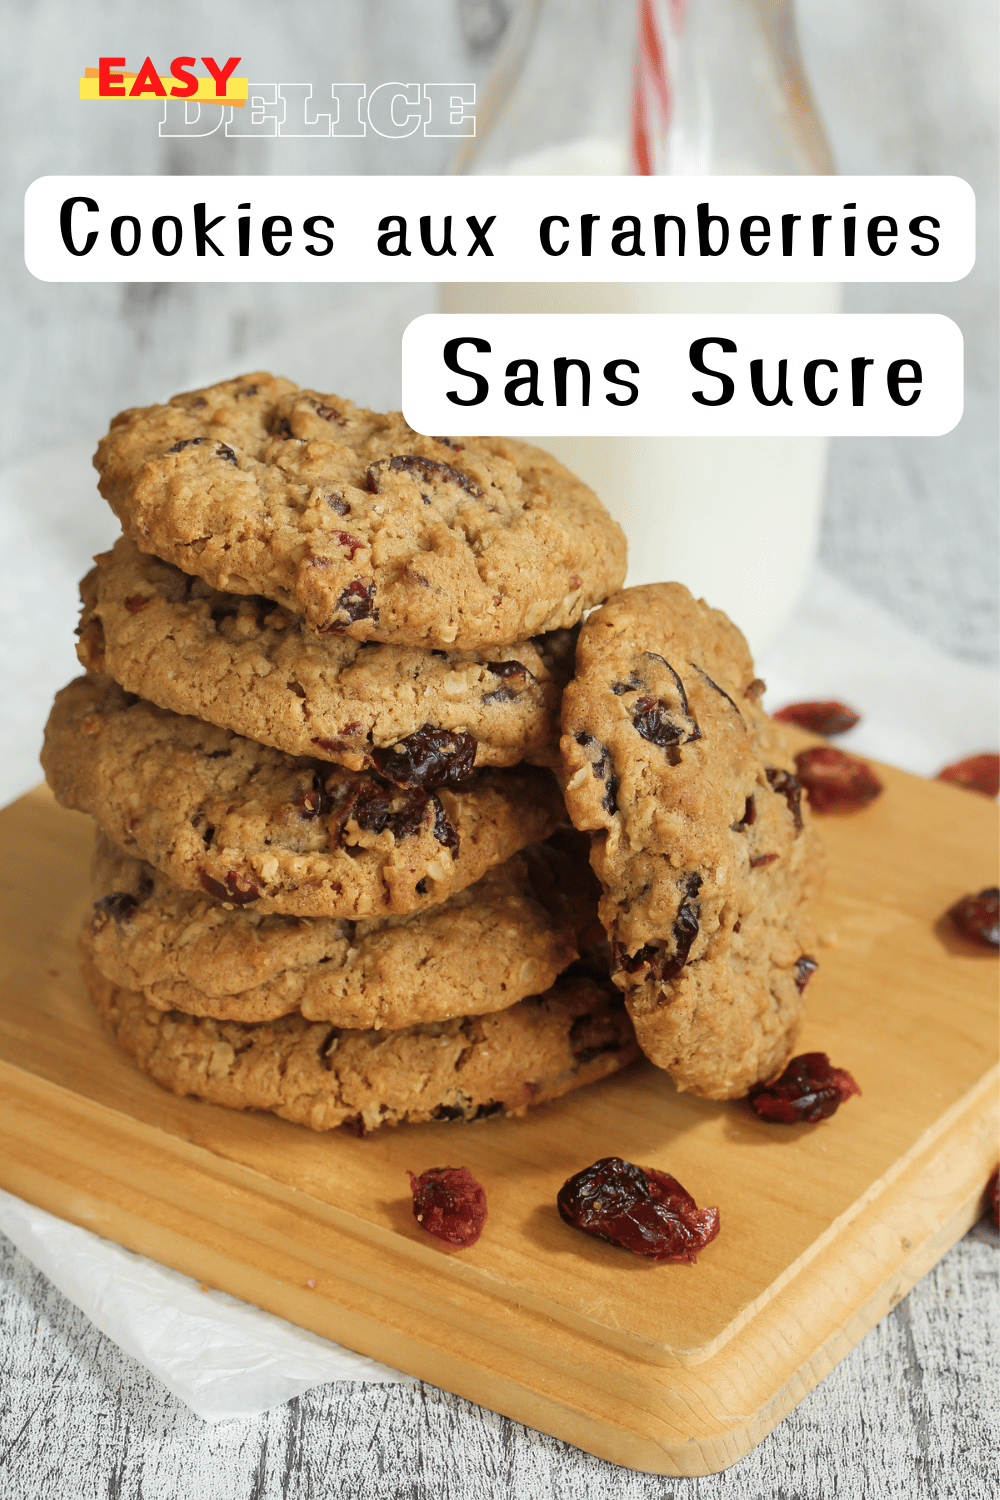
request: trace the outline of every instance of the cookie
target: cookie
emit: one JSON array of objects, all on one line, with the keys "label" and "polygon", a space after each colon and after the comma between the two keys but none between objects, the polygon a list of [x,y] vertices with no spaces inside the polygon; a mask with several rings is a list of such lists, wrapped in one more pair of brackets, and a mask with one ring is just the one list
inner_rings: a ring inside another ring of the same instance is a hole
[{"label": "cookie", "polygon": [[572,636],[567,630],[490,652],[434,652],[312,633],[300,617],[259,597],[222,594],[121,538],[110,553],[102,554],[81,586],[84,607],[77,653],[87,670],[107,674],[128,690],[176,712],[193,715],[289,753],[333,761],[358,771],[372,765],[399,743],[444,732],[473,752],[475,766],[508,766],[525,759],[554,766],[558,761],[559,700],[572,666]]},{"label": "cookie", "polygon": [[396,414],[377,414],[337,397],[299,389],[286,380],[258,373],[174,397],[167,405],[130,409],[117,416],[94,456],[102,492],[137,545],[226,592],[264,596],[303,616],[311,630],[400,645],[465,651],[506,645],[573,624],[623,582],[626,566],[625,536],[591,491],[551,456],[522,442],[500,438],[450,439],[419,436]]},{"label": "cookie", "polygon": [[296,1015],[257,1025],[192,1017],[178,1011],[160,1012],[137,992],[123,989],[103,977],[85,957],[84,976],[95,1005],[143,1072],[177,1095],[191,1095],[228,1108],[265,1110],[318,1131],[341,1127],[361,1136],[384,1124],[522,1114],[529,1108],[619,1071],[639,1056],[631,1024],[614,987],[585,976],[567,975],[544,993],[496,1013],[423,1024],[399,1030],[344,1030]]},{"label": "cookie", "polygon": [[[548,836],[564,816],[557,781],[548,770],[525,767],[471,773],[455,756],[444,760],[456,783],[433,790],[393,784],[371,773],[355,773],[329,763],[293,757],[227,731],[132,698],[106,677],[79,678],[58,694],[47,726],[42,761],[50,786],[61,803],[92,814],[115,843],[147,860],[180,889],[201,891],[234,906],[254,905],[261,912],[353,918],[403,913],[432,906],[473,883],[520,848]],[[406,777],[407,767],[389,766],[390,774]]]},{"label": "cookie", "polygon": [[[422,1022],[500,1010],[545,989],[578,957],[571,908],[559,912],[550,896],[545,903],[537,898],[525,859],[516,855],[437,907],[407,916],[358,921],[260,914],[255,908],[227,909],[207,896],[177,890],[147,864],[124,853],[102,836],[95,851],[92,886],[96,901],[81,937],[86,954],[104,977],[126,990],[139,991],[153,1007],[223,1020],[262,1022],[299,1011],[308,1021],[326,1021],[343,1028],[398,1029]],[[535,862],[533,878],[550,874]],[[596,895],[590,908],[596,920]]]},{"label": "cookie", "polygon": [[625,590],[587,620],[578,639],[576,676],[565,692],[562,712],[566,807],[578,828],[593,832],[591,861],[604,889],[600,916],[612,940],[614,980],[623,990],[644,1053],[672,1074],[679,1087],[710,1098],[742,1097],[754,1083],[778,1073],[791,1052],[807,980],[816,966],[811,911],[821,875],[821,854],[783,733],[760,709],[762,687],[742,636],[723,614],[694,599],[680,584],[658,584]]}]

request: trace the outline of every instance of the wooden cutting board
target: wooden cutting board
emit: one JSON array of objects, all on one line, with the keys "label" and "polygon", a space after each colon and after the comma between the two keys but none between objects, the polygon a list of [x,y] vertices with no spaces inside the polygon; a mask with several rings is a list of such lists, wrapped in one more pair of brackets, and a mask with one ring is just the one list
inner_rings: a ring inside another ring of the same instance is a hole
[{"label": "wooden cutting board", "polygon": [[[886,793],[864,813],[821,821],[831,869],[801,1050],[823,1050],[857,1076],[864,1093],[819,1127],[766,1126],[745,1105],[712,1103],[681,1095],[648,1063],[519,1119],[406,1127],[365,1138],[315,1134],[263,1114],[243,1115],[165,1093],[137,1071],[98,1025],[76,972],[75,937],[84,910],[92,825],[37,789],[1,814],[7,869],[2,915],[6,975],[0,1005],[0,1185],[42,1207],[332,1339],[625,1466],[679,1476],[723,1470],[751,1450],[975,1221],[997,1153],[996,958],[958,939],[940,915],[961,894],[996,881],[996,807],[973,793],[885,769]],[[568,1229],[556,1215],[555,1193],[568,1175],[607,1154],[666,1169],[721,1215],[722,1233],[693,1267],[652,1265]],[[479,1245],[449,1256],[413,1223],[406,1168],[467,1164],[488,1190],[490,1221]]]}]

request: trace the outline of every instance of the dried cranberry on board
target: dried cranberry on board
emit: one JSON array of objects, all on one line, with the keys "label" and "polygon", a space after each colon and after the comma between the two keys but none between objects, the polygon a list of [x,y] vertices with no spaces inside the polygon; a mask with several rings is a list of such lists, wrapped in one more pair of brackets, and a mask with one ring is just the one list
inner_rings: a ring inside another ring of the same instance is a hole
[{"label": "dried cranberry on board", "polygon": [[777,721],[792,723],[810,732],[830,736],[843,733],[860,723],[861,716],[853,709],[837,700],[823,701],[808,701],[789,704],[774,713],[772,717]]},{"label": "dried cranberry on board", "polygon": [[938,773],[935,779],[951,783],[979,792],[988,797],[995,798],[1000,794],[1000,755],[993,753],[985,753],[968,757],[945,767]]},{"label": "dried cranberry on board", "polygon": [[614,1156],[598,1161],[565,1181],[557,1196],[558,1211],[566,1223],[604,1241],[660,1263],[695,1264],[696,1254],[718,1235],[720,1224],[718,1208],[698,1209],[694,1199],[672,1176],[652,1168],[643,1168]]},{"label": "dried cranberry on board", "polygon": [[798,777],[808,794],[810,806],[815,813],[851,812],[860,810],[878,797],[884,789],[883,783],[866,763],[838,749],[828,746],[814,746],[803,751],[795,756]]},{"label": "dried cranberry on board", "polygon": [[957,928],[965,936],[994,949],[1000,948],[1000,887],[984,888],[979,893],[966,895],[948,909],[948,914]]},{"label": "dried cranberry on board", "polygon": [[986,1190],[987,1208],[988,1215],[994,1227],[1000,1228],[1000,1167],[996,1167],[993,1172],[988,1182]]},{"label": "dried cranberry on board", "polygon": [[466,1248],[475,1244],[481,1236],[487,1217],[487,1203],[485,1191],[468,1168],[439,1167],[428,1169],[418,1176],[408,1171],[413,1199],[413,1215],[422,1229],[452,1248]]},{"label": "dried cranberry on board", "polygon": [[843,1069],[833,1067],[826,1053],[808,1053],[793,1058],[780,1076],[768,1084],[757,1084],[749,1093],[749,1100],[756,1113],[768,1123],[816,1123],[833,1115],[842,1103],[854,1095],[861,1095],[860,1088],[850,1073]]}]

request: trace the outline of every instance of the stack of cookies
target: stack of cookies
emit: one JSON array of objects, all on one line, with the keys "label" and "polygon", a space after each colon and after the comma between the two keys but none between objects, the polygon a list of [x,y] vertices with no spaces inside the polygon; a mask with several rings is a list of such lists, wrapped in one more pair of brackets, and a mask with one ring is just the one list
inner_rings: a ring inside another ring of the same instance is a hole
[{"label": "stack of cookies", "polygon": [[422,438],[403,422],[261,373],[121,414],[94,459],[125,534],[84,581],[79,654],[88,674],[57,695],[42,762],[58,799],[98,819],[94,910],[82,936],[87,986],[121,1044],[159,1084],[228,1106],[262,1108],[316,1129],[515,1113],[616,1071],[644,1052],[682,1088],[713,1099],[735,1098],[781,1071],[792,1050],[816,947],[810,920],[822,861],[787,743],[759,706],[763,689],[739,630],[677,583],[624,590],[625,538],[594,495],[550,456],[514,440]]},{"label": "stack of cookies", "polygon": [[88,988],[122,1045],[159,1084],[229,1106],[262,1108],[317,1129],[510,1113],[610,1074],[639,1055],[632,1027],[603,959],[596,884],[566,819],[557,776],[560,696],[572,669],[573,626],[623,582],[625,539],[592,493],[549,456],[516,441],[420,438],[396,415],[380,415],[261,373],[121,414],[96,452],[101,487],[125,532],[84,581],[79,654],[87,673],[56,696],[42,761],[57,798],[96,817],[95,909],[81,937]]}]

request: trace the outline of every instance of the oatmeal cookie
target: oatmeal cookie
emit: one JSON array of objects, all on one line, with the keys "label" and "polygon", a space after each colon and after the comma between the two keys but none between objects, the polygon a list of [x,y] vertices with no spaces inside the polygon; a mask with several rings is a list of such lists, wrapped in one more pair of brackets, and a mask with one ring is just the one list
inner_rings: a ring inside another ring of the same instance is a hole
[{"label": "oatmeal cookie", "polygon": [[559,700],[572,666],[572,633],[563,631],[488,652],[434,652],[311,632],[302,618],[260,597],[223,594],[120,538],[112,552],[101,555],[80,587],[84,603],[77,654],[88,670],[108,675],[128,690],[177,713],[190,714],[295,755],[308,755],[362,770],[401,743],[443,731],[473,750],[475,766],[508,766],[523,760],[552,765],[558,762]]},{"label": "oatmeal cookie", "polygon": [[754,1083],[778,1073],[792,1051],[805,985],[816,966],[811,911],[821,875],[821,854],[783,733],[758,706],[763,689],[742,636],[723,614],[694,599],[680,584],[656,584],[623,591],[587,621],[579,636],[576,677],[564,693],[561,748],[567,780],[564,799],[575,825],[593,833],[591,861],[604,889],[600,916],[612,940],[614,971],[647,1056],[671,1073],[680,1088],[718,1099],[743,1096]]},{"label": "oatmeal cookie", "polygon": [[[42,761],[50,786],[61,803],[93,814],[115,843],[147,860],[180,889],[202,891],[234,906],[299,915],[355,918],[403,913],[432,906],[473,883],[524,845],[546,838],[565,815],[553,773],[532,766],[475,772],[456,755],[444,761],[449,783],[429,792],[419,784],[398,785],[370,772],[354,773],[332,764],[289,755],[190,717],[184,717],[132,697],[106,677],[79,678],[58,694],[47,726]],[[389,763],[386,774],[408,780],[408,766]]]},{"label": "oatmeal cookie", "polygon": [[102,976],[126,990],[139,991],[155,1009],[250,1023],[269,1021],[290,1013],[348,1028],[398,1029],[417,1023],[500,1010],[548,988],[578,956],[571,911],[554,914],[535,894],[525,858],[516,855],[437,907],[405,916],[359,921],[260,914],[255,908],[227,909],[209,897],[173,888],[161,873],[113,845],[101,835],[91,871],[95,905],[82,934],[83,948]]},{"label": "oatmeal cookie", "polygon": [[117,416],[94,456],[102,492],[137,545],[226,592],[264,596],[301,615],[312,630],[401,645],[466,651],[511,644],[545,631],[572,625],[622,583],[626,566],[625,536],[591,491],[548,454],[521,442],[500,438],[449,439],[419,436],[396,414],[378,414],[261,372],[174,397],[168,404],[128,410]]},{"label": "oatmeal cookie", "polygon": [[139,993],[121,988],[101,975],[84,956],[84,977],[97,1008],[143,1072],[177,1095],[191,1095],[228,1108],[265,1110],[318,1131],[340,1127],[362,1136],[384,1124],[524,1114],[528,1108],[615,1073],[640,1056],[631,1023],[614,987],[585,976],[566,975],[547,991],[497,1013],[421,1024],[400,1030],[345,1030],[296,1015],[257,1025],[195,1017],[156,1009]]}]

